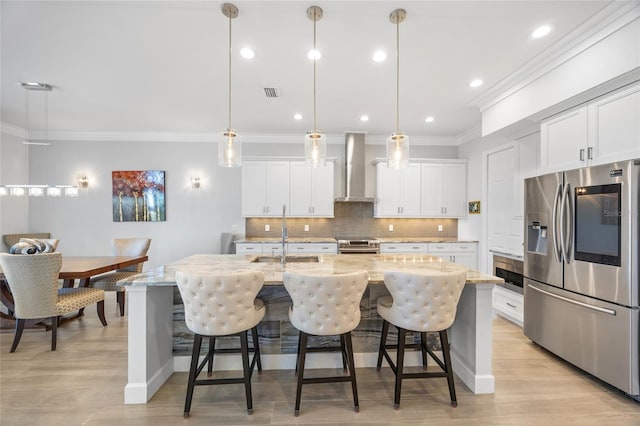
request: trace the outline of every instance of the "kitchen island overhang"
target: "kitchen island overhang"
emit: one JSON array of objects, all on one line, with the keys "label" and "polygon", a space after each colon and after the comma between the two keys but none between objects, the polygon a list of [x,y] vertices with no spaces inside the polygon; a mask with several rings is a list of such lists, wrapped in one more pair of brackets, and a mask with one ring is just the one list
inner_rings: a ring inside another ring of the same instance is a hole
[{"label": "kitchen island overhang", "polygon": [[[423,255],[318,255],[318,262],[291,262],[284,265],[277,262],[252,262],[256,256],[234,255],[194,255],[118,283],[126,288],[128,301],[128,382],[125,387],[124,404],[145,404],[174,372],[188,372],[188,355],[174,355],[173,331],[175,271],[208,272],[259,270],[265,272],[265,288],[276,286],[282,287],[282,271],[321,271],[325,273],[338,273],[364,269],[369,272],[369,288],[377,291],[384,290],[383,276],[385,271],[427,269],[446,271],[465,269],[467,273],[467,283],[460,299],[454,324],[449,331],[454,372],[473,393],[494,393],[494,379],[491,368],[492,356],[492,291],[495,284],[503,282],[500,278],[468,269],[433,256]],[[295,365],[295,353],[262,354],[264,369],[293,369]],[[315,354],[306,368],[329,368],[337,366],[339,360],[334,360],[331,354]],[[377,351],[356,353],[356,367],[374,367],[377,357]],[[215,368],[229,369],[240,368],[240,363],[236,363],[233,357],[224,357],[224,364]],[[420,360],[417,354],[407,365],[419,365]]]}]

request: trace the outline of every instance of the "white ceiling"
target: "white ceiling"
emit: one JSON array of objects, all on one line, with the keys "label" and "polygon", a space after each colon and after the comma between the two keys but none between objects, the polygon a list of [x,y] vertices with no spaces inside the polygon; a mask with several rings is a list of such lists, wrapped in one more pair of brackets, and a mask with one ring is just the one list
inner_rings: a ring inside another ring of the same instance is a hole
[{"label": "white ceiling", "polygon": [[[306,9],[315,3],[324,9],[324,18],[317,23],[317,43],[324,56],[317,64],[317,127],[328,134],[340,134],[348,130],[361,130],[373,135],[387,135],[395,130],[395,57],[396,27],[389,20],[389,13],[400,6],[407,10],[407,19],[400,26],[400,130],[416,137],[456,136],[480,126],[480,112],[471,102],[568,35],[611,1],[577,1],[235,1],[241,13],[233,22],[232,126],[245,134],[302,134],[313,127],[313,65],[306,55],[313,42],[313,22],[306,17]],[[49,97],[49,132],[144,132],[185,134],[216,133],[227,127],[228,19],[220,12],[221,1],[96,1],[1,1],[1,122],[6,125],[24,127],[24,91],[21,81],[41,81],[55,86]],[[30,129],[38,129],[43,118],[42,92],[31,92]],[[544,39],[533,40],[528,34],[542,23],[554,24],[554,31]],[[244,60],[237,54],[242,46],[250,46],[257,52],[254,60]],[[376,49],[386,49],[389,58],[381,64],[370,59]],[[266,99],[263,87],[278,87],[281,98]],[[483,78],[485,85],[474,90],[467,85],[472,78]],[[428,125],[423,119],[432,114],[437,121]],[[366,124],[358,119],[363,113],[371,118]],[[292,118],[297,111],[305,117],[299,122]]]}]

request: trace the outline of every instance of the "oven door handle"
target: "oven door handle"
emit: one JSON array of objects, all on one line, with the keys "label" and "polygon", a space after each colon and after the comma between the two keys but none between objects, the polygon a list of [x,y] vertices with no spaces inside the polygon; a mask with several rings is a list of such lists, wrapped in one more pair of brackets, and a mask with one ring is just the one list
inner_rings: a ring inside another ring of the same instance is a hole
[{"label": "oven door handle", "polygon": [[611,309],[590,305],[586,303],[580,302],[563,296],[557,295],[548,291],[541,289],[529,284],[528,288],[565,302],[569,303],[592,310],[614,316],[616,315],[616,311]]},{"label": "oven door handle", "polygon": [[558,184],[554,198],[552,214],[552,233],[553,249],[555,258],[557,262],[563,262],[562,253],[558,243],[558,222],[557,218],[558,214],[558,202],[562,196],[562,184]]}]

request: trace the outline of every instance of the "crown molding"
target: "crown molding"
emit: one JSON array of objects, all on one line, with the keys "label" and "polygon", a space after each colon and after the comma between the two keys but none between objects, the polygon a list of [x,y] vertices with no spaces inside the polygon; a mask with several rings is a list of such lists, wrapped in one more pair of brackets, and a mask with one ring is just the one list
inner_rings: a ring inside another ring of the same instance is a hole
[{"label": "crown molding", "polygon": [[636,20],[640,18],[640,5],[636,2],[621,2],[613,1],[557,42],[517,69],[471,102],[470,106],[478,107],[481,112],[510,96],[514,93],[538,79],[595,44]]},{"label": "crown molding", "polygon": [[468,129],[462,132],[455,136],[456,141],[458,146],[471,141],[482,138],[482,130],[480,125],[473,127]]}]

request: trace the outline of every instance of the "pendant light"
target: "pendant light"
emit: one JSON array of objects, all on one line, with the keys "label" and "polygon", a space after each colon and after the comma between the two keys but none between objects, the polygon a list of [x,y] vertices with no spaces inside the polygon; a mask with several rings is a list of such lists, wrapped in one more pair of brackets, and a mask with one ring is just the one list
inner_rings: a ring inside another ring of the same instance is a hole
[{"label": "pendant light", "polygon": [[[25,94],[24,139],[23,144],[25,147],[25,176],[28,183],[29,178],[29,153],[30,147],[49,146],[48,137],[48,94],[53,90],[50,84],[38,82],[23,82],[21,84],[25,90]],[[32,197],[55,196],[65,195],[74,197],[79,195],[78,186],[68,185],[30,184],[9,185],[0,185],[0,196],[23,196],[27,195]],[[30,116],[29,99],[29,92],[36,91],[43,92],[44,96],[44,128],[42,141],[34,141],[30,139],[30,130],[29,120]]]},{"label": "pendant light", "polygon": [[241,167],[241,143],[240,138],[236,130],[231,127],[231,94],[232,90],[231,83],[231,64],[232,20],[238,16],[239,12],[238,8],[234,5],[230,3],[224,3],[221,7],[222,13],[229,19],[229,38],[228,61],[228,125],[227,129],[223,131],[220,139],[218,143],[218,165],[222,167]]},{"label": "pendant light", "polygon": [[306,133],[305,140],[305,160],[306,164],[315,168],[325,166],[327,146],[326,145],[326,137],[322,132],[317,129],[316,122],[316,62],[319,57],[316,47],[316,22],[322,18],[323,12],[319,6],[312,6],[307,9],[307,15],[309,19],[313,21],[313,50],[310,56],[313,61],[313,130]]},{"label": "pendant light", "polygon": [[390,21],[396,25],[396,34],[397,38],[396,51],[396,132],[386,139],[386,149],[387,163],[388,167],[398,169],[403,168],[408,166],[409,156],[409,137],[400,131],[399,122],[399,74],[400,62],[399,41],[400,37],[399,32],[399,24],[405,20],[407,12],[403,9],[395,9],[390,16]]}]

